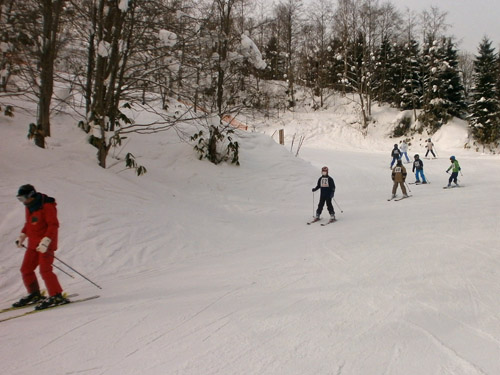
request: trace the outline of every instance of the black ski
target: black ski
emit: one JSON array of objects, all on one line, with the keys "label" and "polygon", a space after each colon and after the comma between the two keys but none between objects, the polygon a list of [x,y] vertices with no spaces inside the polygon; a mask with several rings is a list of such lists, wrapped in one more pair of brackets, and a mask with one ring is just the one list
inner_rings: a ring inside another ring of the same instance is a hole
[{"label": "black ski", "polygon": [[328,225],[337,221],[336,219],[330,219],[328,222],[320,224],[322,225],[320,226],[324,226]]},{"label": "black ski", "polygon": [[411,182],[408,184],[421,185],[426,185],[431,183],[429,182],[424,183],[420,182]]},{"label": "black ski", "polygon": [[[39,300],[36,302],[27,304],[23,306],[17,307],[13,307],[13,306],[6,308],[0,310],[0,314],[3,313],[7,312],[12,311],[23,309],[30,307],[32,307],[37,305],[43,301],[46,297],[44,297],[44,299],[40,300]],[[62,295],[66,298],[72,298],[78,296],[78,294],[76,293],[68,295],[64,294]],[[41,293],[44,295],[45,293],[46,292]]]},{"label": "black ski", "polygon": [[43,309],[39,310],[35,310],[35,309],[16,315],[11,316],[3,319],[0,319],[0,322],[3,322],[14,319],[33,314],[42,312],[60,307],[71,305],[73,304],[91,300],[101,297],[98,295],[88,297],[70,301],[69,303],[53,306]]},{"label": "black ski", "polygon": [[308,222],[307,221],[307,225],[310,225],[317,222],[321,220],[321,219],[314,218],[312,221]]},{"label": "black ski", "polygon": [[465,186],[463,185],[456,185],[454,186],[444,186],[443,189],[447,189],[460,188]]},{"label": "black ski", "polygon": [[413,196],[412,195],[407,195],[409,196],[404,196],[400,198],[396,199],[393,200],[398,201],[408,198]]}]

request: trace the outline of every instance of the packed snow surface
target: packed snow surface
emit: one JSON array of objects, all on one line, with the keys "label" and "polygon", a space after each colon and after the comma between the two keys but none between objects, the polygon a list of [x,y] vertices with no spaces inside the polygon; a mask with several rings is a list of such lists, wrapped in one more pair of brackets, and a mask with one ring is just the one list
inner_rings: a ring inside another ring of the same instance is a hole
[{"label": "packed snow surface", "polygon": [[[246,120],[253,131],[238,131],[241,167],[199,161],[190,144],[179,140],[175,131],[130,137],[120,149],[111,151],[107,170],[97,167],[94,148],[87,143],[86,136],[69,116],[55,116],[47,149],[36,148],[26,137],[27,126],[34,118],[18,110],[15,118],[0,117],[0,198],[2,213],[0,220],[0,300],[4,308],[26,293],[19,273],[23,252],[14,245],[24,219],[24,208],[15,198],[18,186],[27,183],[57,199],[60,224],[58,257],[104,288],[100,290],[67,268],[75,279],[55,270],[66,292],[82,297],[100,294],[101,298],[0,323],[0,361],[4,374],[162,375],[261,374],[305,375],[314,374],[357,375],[495,375],[500,374],[500,285],[499,212],[500,158],[463,148],[467,138],[466,124],[454,120],[432,137],[439,158],[423,162],[429,185],[410,185],[412,198],[388,203],[392,185],[389,168],[391,147],[400,140],[387,137],[397,111],[374,107],[376,122],[365,133],[356,122],[356,112],[340,106],[324,112],[298,112],[273,120]],[[307,225],[320,196],[311,192],[325,164],[336,182],[335,207],[338,221],[330,226]],[[455,155],[462,166],[461,188],[445,190],[450,155]],[[123,157],[128,151],[134,154],[138,163],[149,171],[142,178],[124,168]],[[425,134],[411,139],[410,154],[424,154]],[[276,143],[278,128],[285,128],[286,145]],[[407,183],[415,180],[409,163]],[[299,137],[306,137],[296,158]]]}]

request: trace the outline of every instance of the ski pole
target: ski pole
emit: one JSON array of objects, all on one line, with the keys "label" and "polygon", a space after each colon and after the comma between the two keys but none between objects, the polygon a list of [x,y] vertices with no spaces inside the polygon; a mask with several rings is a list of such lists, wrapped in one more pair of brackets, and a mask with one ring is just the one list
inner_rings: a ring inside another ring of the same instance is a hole
[{"label": "ski pole", "polygon": [[65,271],[61,268],[56,265],[53,264],[51,265],[60,271],[64,273],[70,277],[74,279],[74,276]]},{"label": "ski pole", "polygon": [[54,255],[54,258],[76,273],[94,285],[100,289],[102,289],[102,287],[98,285],[94,282],[85,276],[83,275],[72,267],[70,266]]},{"label": "ski pole", "polygon": [[315,198],[314,200],[315,195],[313,191],[312,196],[313,194],[313,207],[312,205],[313,213],[313,217],[315,217],[314,209],[315,207]]},{"label": "ski pole", "polygon": [[335,203],[340,210],[342,214],[343,212],[343,211],[335,199],[336,198],[332,198]]},{"label": "ski pole", "polygon": [[406,182],[405,180],[405,184],[408,189],[408,190],[411,194],[411,190],[409,186]]}]

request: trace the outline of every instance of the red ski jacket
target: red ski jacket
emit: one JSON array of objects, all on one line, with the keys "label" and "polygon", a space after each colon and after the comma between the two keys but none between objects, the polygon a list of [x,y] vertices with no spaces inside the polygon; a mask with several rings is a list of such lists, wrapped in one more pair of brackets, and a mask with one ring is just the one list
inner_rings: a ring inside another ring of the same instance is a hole
[{"label": "red ski jacket", "polygon": [[26,216],[26,221],[21,232],[27,235],[28,239],[28,249],[34,250],[39,244],[42,238],[47,237],[51,239],[51,242],[48,248],[49,251],[53,251],[57,250],[58,238],[58,232],[59,224],[57,216],[57,211],[55,199],[38,192],[33,202],[25,208]]}]

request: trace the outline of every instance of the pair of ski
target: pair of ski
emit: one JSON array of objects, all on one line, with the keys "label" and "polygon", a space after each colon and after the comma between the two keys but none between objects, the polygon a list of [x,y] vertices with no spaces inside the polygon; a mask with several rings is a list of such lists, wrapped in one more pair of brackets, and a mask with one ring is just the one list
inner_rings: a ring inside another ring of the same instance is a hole
[{"label": "pair of ski", "polygon": [[393,201],[391,200],[398,201],[408,198],[413,196],[412,195],[408,195],[408,196],[405,197],[405,196],[399,198],[393,197],[392,197],[386,200],[389,201]]},{"label": "pair of ski", "polygon": [[[96,295],[77,299],[73,299],[68,303],[52,306],[44,309],[38,310],[34,309],[27,311],[25,311],[17,315],[13,315],[2,319],[0,319],[0,322],[4,322],[10,320],[42,312],[47,310],[51,310],[56,308],[74,304],[99,298],[99,295]],[[5,313],[11,311],[24,310],[30,307],[36,306],[40,301],[39,302],[19,307],[11,307],[0,310],[0,313]],[[70,298],[78,296],[78,294],[71,294],[65,297]]]},{"label": "pair of ski", "polygon": [[[325,223],[321,223],[321,226],[325,226],[333,223],[337,221],[336,219],[330,219],[329,221]],[[314,218],[312,221],[308,222],[307,221],[307,225],[310,225],[317,222],[321,220],[321,219]]]},{"label": "pair of ski", "polygon": [[427,185],[431,183],[429,182],[424,183],[419,181],[420,182],[411,182],[408,184],[421,185]]},{"label": "pair of ski", "polygon": [[460,188],[465,186],[463,185],[455,185],[453,186],[444,186],[443,189],[447,189]]}]

